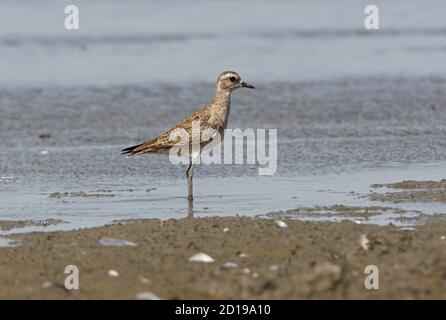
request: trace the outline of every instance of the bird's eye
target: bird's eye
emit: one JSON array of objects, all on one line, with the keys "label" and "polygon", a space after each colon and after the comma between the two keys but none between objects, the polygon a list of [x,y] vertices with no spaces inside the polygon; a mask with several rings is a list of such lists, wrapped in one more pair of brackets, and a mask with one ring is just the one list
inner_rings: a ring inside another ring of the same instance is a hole
[{"label": "bird's eye", "polygon": [[232,76],[228,79],[232,82],[235,82],[236,81],[236,77]]}]

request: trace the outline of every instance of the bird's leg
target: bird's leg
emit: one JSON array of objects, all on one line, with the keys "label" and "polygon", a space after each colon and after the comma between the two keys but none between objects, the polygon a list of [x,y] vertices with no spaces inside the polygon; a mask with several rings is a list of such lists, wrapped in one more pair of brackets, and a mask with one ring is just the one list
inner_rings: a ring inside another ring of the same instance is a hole
[{"label": "bird's leg", "polygon": [[192,153],[190,159],[190,164],[186,173],[187,177],[188,189],[188,197],[189,203],[190,205],[193,200],[193,174],[194,168],[200,157],[200,151],[195,151],[193,145],[192,149]]},{"label": "bird's leg", "polygon": [[193,182],[192,180],[193,176],[193,172],[195,164],[194,160],[192,159],[191,158],[190,164],[186,173],[187,177],[188,191],[188,199],[190,202],[193,201]]}]

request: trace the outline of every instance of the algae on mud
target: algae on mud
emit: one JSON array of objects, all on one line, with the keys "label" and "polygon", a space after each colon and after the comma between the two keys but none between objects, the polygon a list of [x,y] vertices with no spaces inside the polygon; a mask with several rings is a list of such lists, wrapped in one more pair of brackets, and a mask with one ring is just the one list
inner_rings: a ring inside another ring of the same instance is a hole
[{"label": "algae on mud", "polygon": [[400,191],[381,193],[373,193],[369,195],[369,199],[373,201],[391,202],[395,203],[408,202],[446,202],[446,178],[439,181],[419,181],[411,180],[386,184],[375,184],[370,187],[375,188],[382,188],[397,189]]}]

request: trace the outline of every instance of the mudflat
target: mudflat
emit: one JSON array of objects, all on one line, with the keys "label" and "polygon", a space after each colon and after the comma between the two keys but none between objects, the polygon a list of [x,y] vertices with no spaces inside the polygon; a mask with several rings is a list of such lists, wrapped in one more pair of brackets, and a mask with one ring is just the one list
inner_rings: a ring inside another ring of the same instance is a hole
[{"label": "mudflat", "polygon": [[[229,217],[231,218],[204,218],[160,220],[135,220],[115,223],[101,227],[64,232],[39,232],[13,235],[9,237],[19,241],[20,246],[0,248],[0,298],[13,299],[21,298],[28,299],[127,299],[146,298],[177,299],[313,299],[318,298],[351,299],[417,299],[446,298],[446,219],[442,217],[433,218],[425,224],[408,229],[355,223],[350,221],[337,222],[313,222]],[[64,272],[67,265],[77,265],[79,272],[79,290],[66,290],[64,283],[67,276]],[[366,290],[364,282],[368,275],[364,271],[371,264],[379,269],[379,289]],[[198,253],[208,254],[213,262],[196,262],[188,260]]]}]

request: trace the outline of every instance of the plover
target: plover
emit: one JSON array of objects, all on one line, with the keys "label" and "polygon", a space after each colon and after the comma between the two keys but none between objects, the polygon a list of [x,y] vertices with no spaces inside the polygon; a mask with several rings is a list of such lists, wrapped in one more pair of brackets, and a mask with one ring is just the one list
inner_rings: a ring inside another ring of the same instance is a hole
[{"label": "plover", "polygon": [[[215,95],[207,104],[198,111],[188,116],[174,125],[171,129],[160,135],[143,143],[122,150],[120,154],[125,155],[130,157],[138,155],[154,153],[159,154],[169,154],[170,149],[176,144],[170,140],[171,133],[175,130],[182,129],[187,131],[190,136],[192,133],[192,123],[197,121],[200,125],[200,130],[212,129],[219,132],[222,139],[224,132],[227,125],[230,108],[230,98],[232,91],[241,88],[247,88],[254,89],[254,86],[242,81],[240,76],[237,72],[231,71],[225,71],[219,75],[216,85]],[[192,152],[189,157],[189,166],[186,172],[188,189],[188,197],[189,201],[193,201],[193,185],[192,180],[194,168],[203,148],[212,142],[213,138],[204,141],[200,134],[200,147],[198,152]],[[189,147],[192,146],[193,137],[189,139],[190,143]]]}]

